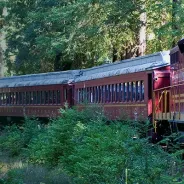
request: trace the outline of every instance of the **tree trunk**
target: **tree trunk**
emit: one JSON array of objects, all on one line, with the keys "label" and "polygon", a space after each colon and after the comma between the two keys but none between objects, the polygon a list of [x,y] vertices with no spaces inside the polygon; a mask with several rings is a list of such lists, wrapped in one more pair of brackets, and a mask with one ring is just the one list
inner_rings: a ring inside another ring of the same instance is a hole
[{"label": "tree trunk", "polygon": [[178,24],[177,26],[176,18],[177,10],[178,0],[172,0],[172,36],[173,38],[172,47],[175,47],[177,42],[176,37],[176,35],[175,34],[178,29]]},{"label": "tree trunk", "polygon": [[[140,24],[139,39],[139,47],[138,56],[142,56],[145,55],[146,45],[146,20],[147,22],[146,12],[144,12],[142,12],[140,16],[140,22],[141,26]],[[143,4],[142,9],[144,11],[145,7],[145,4],[144,6]]]}]

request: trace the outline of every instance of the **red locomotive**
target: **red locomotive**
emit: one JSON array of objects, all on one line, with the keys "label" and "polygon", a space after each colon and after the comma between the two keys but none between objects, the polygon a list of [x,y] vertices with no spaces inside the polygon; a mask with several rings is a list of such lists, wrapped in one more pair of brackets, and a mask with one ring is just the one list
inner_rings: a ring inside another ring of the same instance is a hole
[{"label": "red locomotive", "polygon": [[177,43],[179,45],[170,50],[170,84],[163,88],[157,89],[154,90],[154,105],[153,116],[155,129],[158,133],[162,134],[166,132],[167,131],[181,132],[182,134],[184,131],[184,54],[183,56],[184,50],[184,39],[183,39]]}]

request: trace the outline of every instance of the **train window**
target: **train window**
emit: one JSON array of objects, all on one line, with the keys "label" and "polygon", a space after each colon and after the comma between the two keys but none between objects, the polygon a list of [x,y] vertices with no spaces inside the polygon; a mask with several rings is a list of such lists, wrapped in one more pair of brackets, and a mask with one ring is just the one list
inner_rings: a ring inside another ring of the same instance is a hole
[{"label": "train window", "polygon": [[82,103],[84,103],[86,99],[85,98],[85,88],[82,88]]},{"label": "train window", "polygon": [[119,83],[119,97],[118,101],[121,102],[123,101],[123,84],[121,83]]},{"label": "train window", "polygon": [[1,103],[2,106],[3,104],[3,99],[4,101],[3,97],[3,93],[1,93],[1,99],[0,97]]},{"label": "train window", "polygon": [[81,87],[80,90],[80,98],[79,102],[82,103],[83,99],[83,91]]},{"label": "train window", "polygon": [[136,81],[136,89],[135,96],[136,94],[135,99],[137,102],[138,100],[138,81]]},{"label": "train window", "polygon": [[139,80],[137,83],[137,95],[136,93],[137,98],[135,99],[140,100],[141,100],[141,84]]},{"label": "train window", "polygon": [[131,88],[131,82],[128,82],[128,101],[131,101],[131,97],[132,93]]},{"label": "train window", "polygon": [[93,102],[92,101],[92,88],[90,86],[89,91],[89,103]]},{"label": "train window", "polygon": [[44,104],[45,102],[44,91],[41,91],[41,104]]},{"label": "train window", "polygon": [[15,93],[11,92],[10,100],[10,104],[12,104],[13,106],[14,100],[14,94]]},{"label": "train window", "polygon": [[19,96],[17,91],[15,94],[16,95],[15,99],[16,97],[16,102],[14,103],[18,104],[18,100]]},{"label": "train window", "polygon": [[77,89],[77,103],[80,103],[80,89]]},{"label": "train window", "polygon": [[57,94],[56,91],[53,91],[53,104],[56,104],[56,101],[57,97],[56,99]]},{"label": "train window", "polygon": [[3,93],[3,105],[7,104],[6,103],[6,99],[5,101],[6,95],[7,94]]},{"label": "train window", "polygon": [[85,89],[85,102],[88,103],[88,99],[89,95],[87,94],[89,93],[88,90],[90,89],[86,88]]},{"label": "train window", "polygon": [[179,52],[178,51],[176,52],[171,54],[171,64],[175,64],[175,63],[179,62]]},{"label": "train window", "polygon": [[95,89],[95,103],[98,103],[98,86],[96,86]]},{"label": "train window", "polygon": [[102,98],[101,102],[104,103],[105,101],[105,86],[102,86],[102,92],[101,90],[102,94]]},{"label": "train window", "polygon": [[112,85],[108,85],[108,91],[109,95],[108,102],[111,102],[112,100]]},{"label": "train window", "polygon": [[135,101],[136,99],[136,82],[132,82],[132,101]]},{"label": "train window", "polygon": [[119,84],[115,84],[115,102],[118,102],[119,96]]},{"label": "train window", "polygon": [[33,94],[33,104],[36,104],[36,100],[37,96],[36,95],[36,91],[34,91]]},{"label": "train window", "polygon": [[13,103],[15,106],[16,102],[16,94],[17,93],[13,92]]},{"label": "train window", "polygon": [[141,81],[141,99],[143,102],[144,98],[144,81]]},{"label": "train window", "polygon": [[19,92],[19,104],[22,105],[22,92]]},{"label": "train window", "polygon": [[113,83],[111,86],[112,91],[111,98],[111,102],[114,102],[115,100],[115,85]]},{"label": "train window", "polygon": [[53,91],[49,91],[49,104],[53,104]]},{"label": "train window", "polygon": [[99,103],[102,103],[102,86],[99,86]]},{"label": "train window", "polygon": [[57,104],[60,104],[61,102],[61,95],[60,90],[57,90]]},{"label": "train window", "polygon": [[79,91],[79,103],[82,103],[82,94],[83,96],[82,92],[82,88],[80,88]]},{"label": "train window", "polygon": [[95,87],[93,87],[93,103],[95,103],[96,96]]},{"label": "train window", "polygon": [[6,93],[6,104],[9,105],[10,101],[10,94],[8,93]]},{"label": "train window", "polygon": [[29,104],[30,95],[29,94],[31,93],[27,92],[26,93],[26,104]]},{"label": "train window", "polygon": [[48,91],[44,91],[45,100],[45,104],[48,104],[49,96],[49,95]]},{"label": "train window", "polygon": [[0,105],[2,105],[2,93],[0,93]]},{"label": "train window", "polygon": [[128,98],[126,97],[128,97],[127,94],[127,83],[123,83],[123,101],[126,102]]},{"label": "train window", "polygon": [[30,104],[33,104],[33,92],[30,92]]},{"label": "train window", "polygon": [[24,92],[22,92],[22,104],[26,104],[26,93]]},{"label": "train window", "polygon": [[67,89],[64,89],[64,101],[67,101],[67,97],[68,99],[67,94]]}]

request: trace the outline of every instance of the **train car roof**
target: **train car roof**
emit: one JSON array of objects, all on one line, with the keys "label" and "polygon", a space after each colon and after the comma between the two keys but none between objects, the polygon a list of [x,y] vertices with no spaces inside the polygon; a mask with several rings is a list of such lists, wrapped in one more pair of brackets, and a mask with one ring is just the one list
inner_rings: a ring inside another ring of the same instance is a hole
[{"label": "train car roof", "polygon": [[95,79],[108,77],[137,72],[153,70],[154,69],[170,65],[170,62],[169,51],[163,51],[165,52],[160,52],[144,56],[134,58],[130,59],[124,60],[110,64],[107,64],[96,67],[91,68],[83,70],[82,69],[83,74],[80,76],[76,78],[75,82],[79,82],[89,80],[93,80]]},{"label": "train car roof", "polygon": [[96,79],[101,78],[109,77],[129,73],[133,73],[142,71],[146,71],[150,70],[164,66],[170,65],[169,51],[163,51],[165,52],[160,52],[144,56],[128,59],[109,64],[106,64],[86,69],[77,70],[73,70],[57,72],[44,73],[40,74],[36,74],[17,76],[1,78],[0,81],[0,88],[6,87],[8,88],[12,87],[35,86],[45,85],[62,84],[66,84],[72,82],[77,82]]}]

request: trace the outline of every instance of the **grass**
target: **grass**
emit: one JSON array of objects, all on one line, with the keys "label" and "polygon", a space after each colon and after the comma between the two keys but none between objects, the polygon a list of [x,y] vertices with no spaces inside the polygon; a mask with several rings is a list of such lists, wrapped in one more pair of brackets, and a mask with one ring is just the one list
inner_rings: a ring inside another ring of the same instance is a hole
[{"label": "grass", "polygon": [[2,180],[4,184],[53,184],[71,184],[71,182],[69,178],[64,174],[58,171],[60,170],[56,168],[54,169],[48,168],[44,166],[40,165],[33,165],[26,163],[25,163],[19,158],[13,158],[8,156],[7,153],[1,152],[0,153],[0,184]]}]

